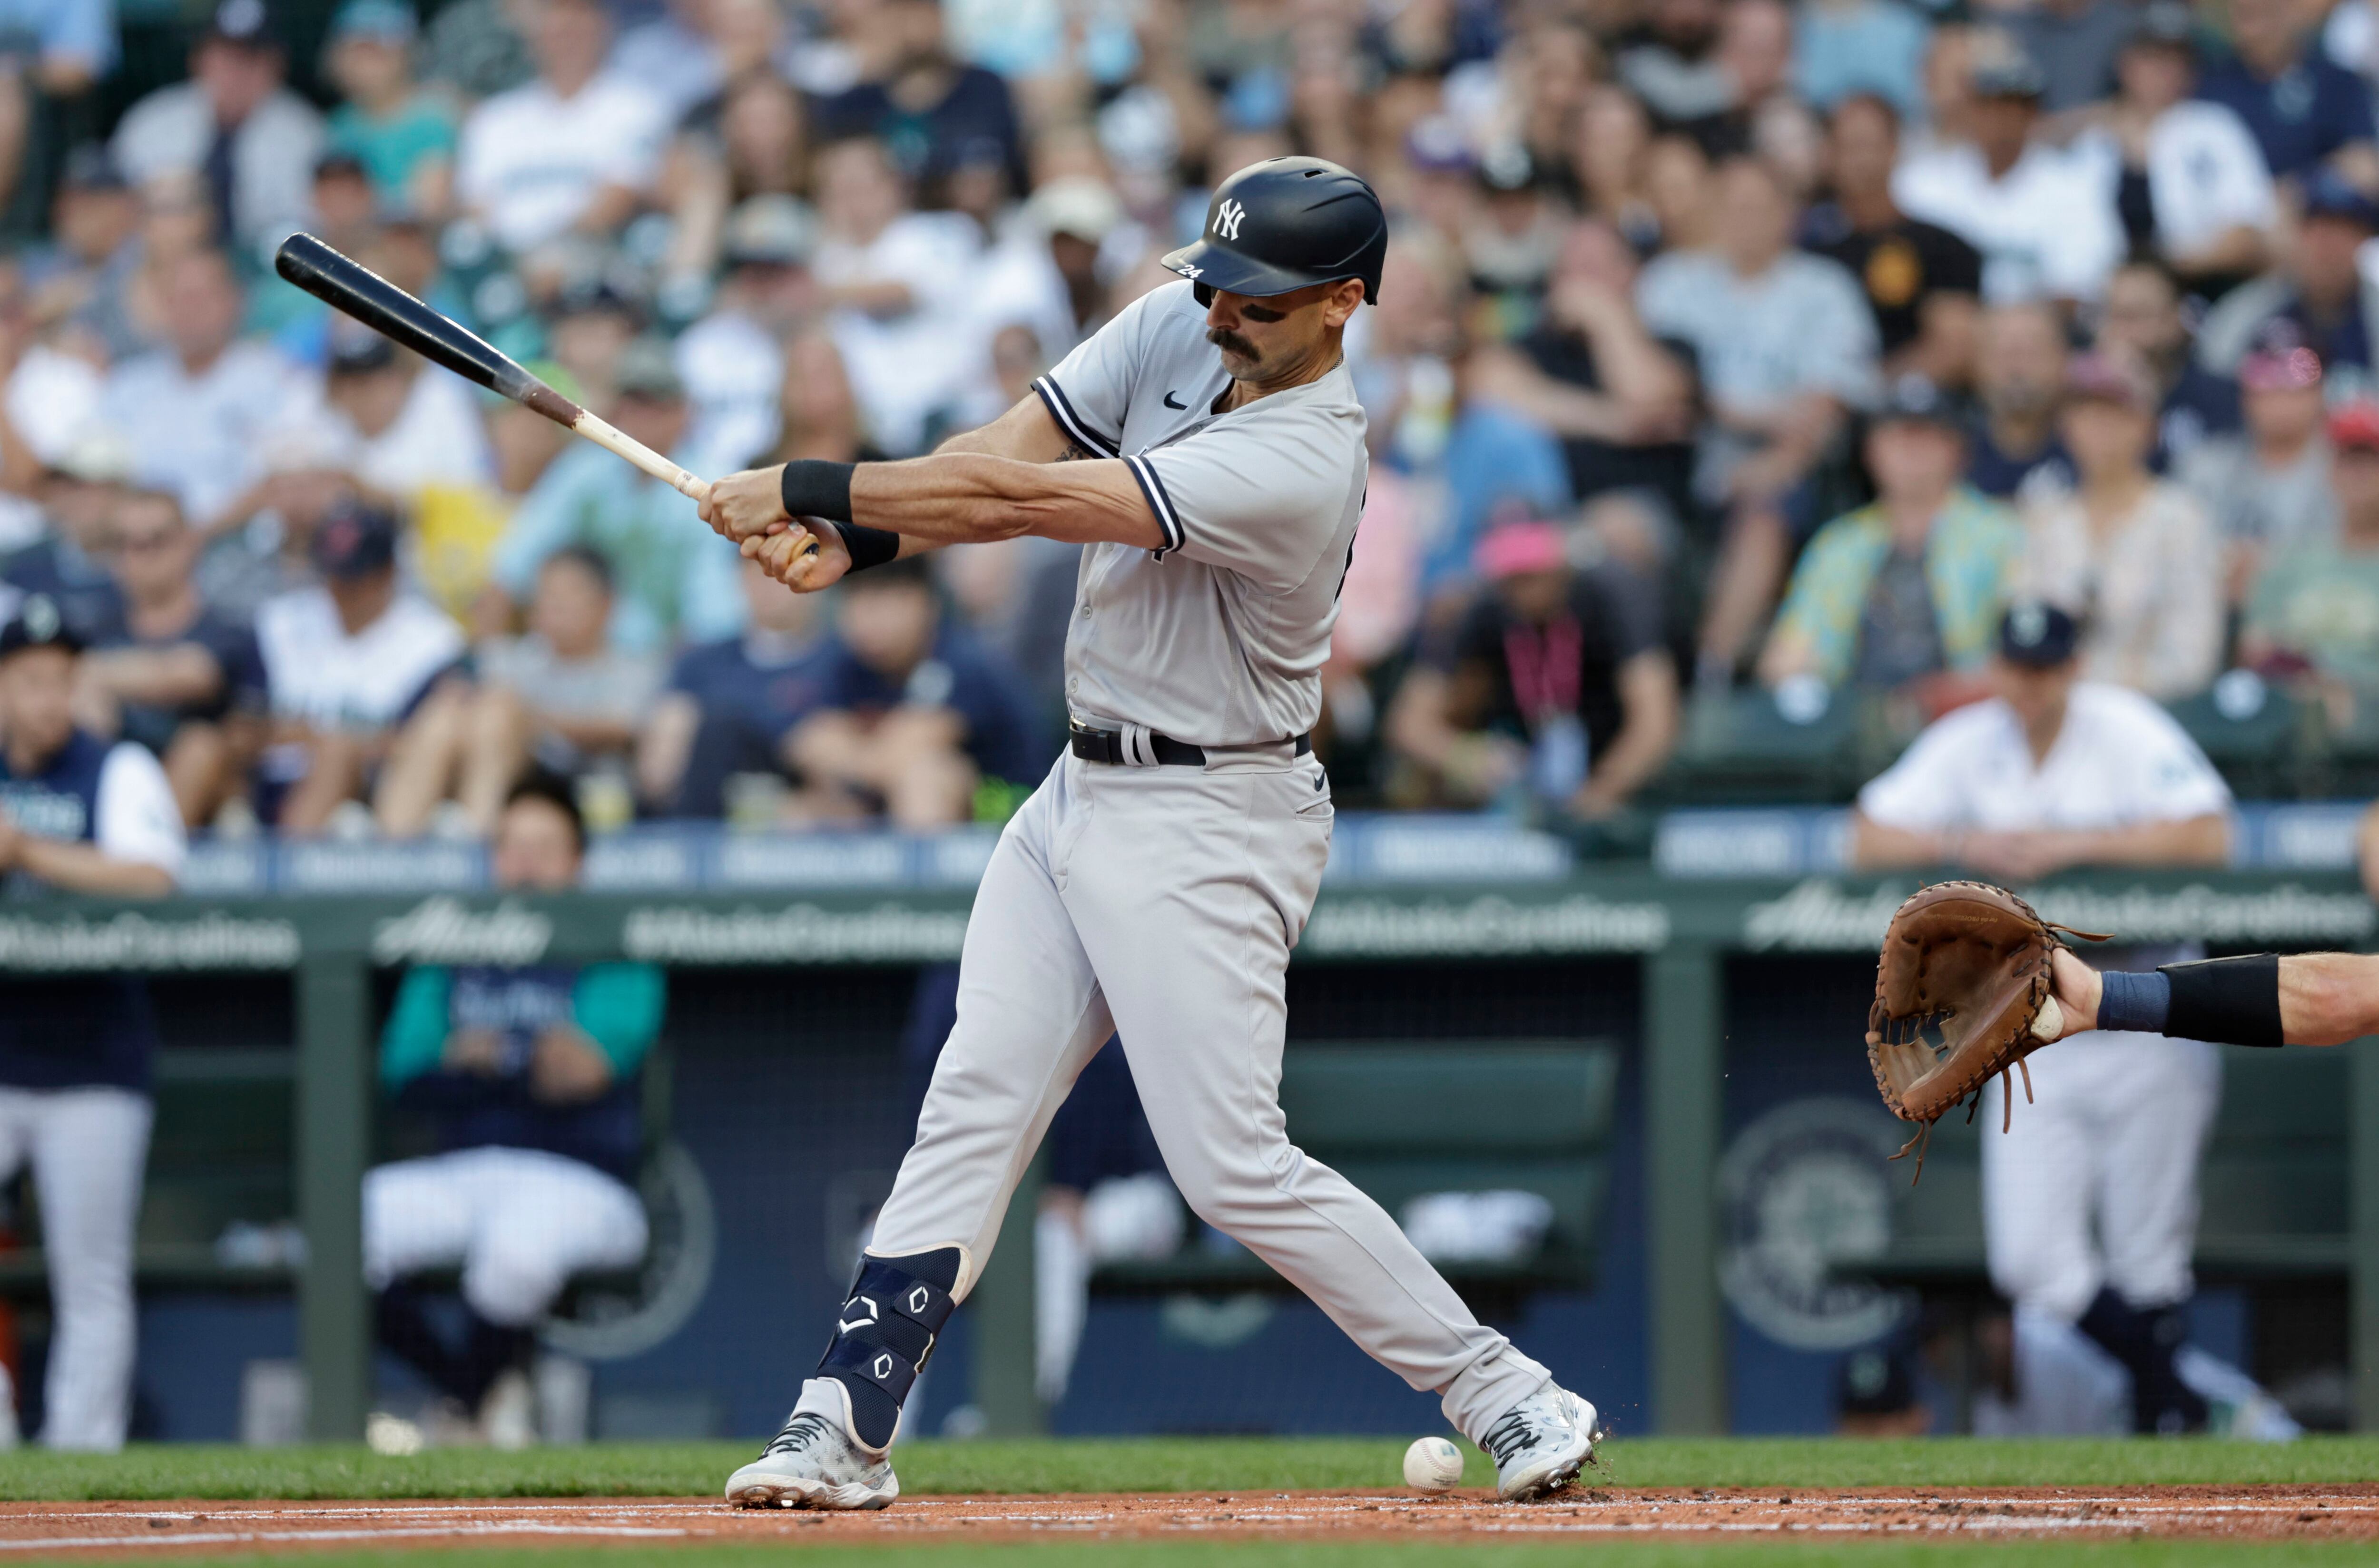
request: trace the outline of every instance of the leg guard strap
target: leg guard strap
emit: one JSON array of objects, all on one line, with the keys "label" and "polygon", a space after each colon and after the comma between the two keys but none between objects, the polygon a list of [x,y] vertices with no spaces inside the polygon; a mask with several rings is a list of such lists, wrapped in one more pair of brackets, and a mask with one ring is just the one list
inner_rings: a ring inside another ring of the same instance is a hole
[{"label": "leg guard strap", "polygon": [[864,1258],[851,1293],[838,1316],[836,1333],[819,1364],[819,1374],[837,1378],[851,1390],[856,1438],[872,1449],[888,1448],[896,1430],[901,1405],[924,1369],[955,1306],[948,1291],[960,1262],[958,1248],[897,1259]]}]

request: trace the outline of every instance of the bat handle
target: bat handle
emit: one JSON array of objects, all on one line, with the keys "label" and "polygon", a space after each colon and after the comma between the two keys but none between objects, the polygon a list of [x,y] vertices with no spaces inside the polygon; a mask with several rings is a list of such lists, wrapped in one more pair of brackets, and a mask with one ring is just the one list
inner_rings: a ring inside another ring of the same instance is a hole
[{"label": "bat handle", "polygon": [[617,454],[645,473],[661,480],[699,504],[706,501],[711,488],[708,483],[594,415],[582,409],[571,425],[573,431]]}]

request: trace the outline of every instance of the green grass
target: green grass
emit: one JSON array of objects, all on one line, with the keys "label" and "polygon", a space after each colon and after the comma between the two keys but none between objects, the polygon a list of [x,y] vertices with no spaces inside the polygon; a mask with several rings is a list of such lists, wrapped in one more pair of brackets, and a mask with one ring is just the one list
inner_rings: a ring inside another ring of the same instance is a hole
[{"label": "green grass", "polygon": [[[510,1453],[450,1449],[390,1459],[354,1446],[260,1450],[205,1445],[138,1446],[116,1457],[22,1451],[0,1465],[0,1500],[486,1497],[597,1495],[715,1495],[729,1472],[756,1451],[752,1442],[598,1445]],[[2337,1437],[2270,1446],[2205,1441],[1954,1440],[1856,1442],[1824,1440],[1629,1440],[1608,1444],[1593,1482],[1624,1487],[1794,1487],[2093,1486],[2196,1483],[2324,1483],[2379,1481],[2379,1437]],[[1399,1486],[1402,1439],[1221,1439],[990,1441],[903,1444],[895,1461],[906,1493],[1278,1490]],[[1467,1481],[1482,1486],[1492,1478],[1488,1460],[1472,1450]]]},{"label": "green grass", "polygon": [[[1137,1541],[851,1545],[835,1544],[495,1549],[451,1548],[435,1550],[308,1552],[299,1560],[309,1568],[553,1568],[565,1552],[609,1568],[745,1568],[796,1560],[804,1568],[2001,1568],[2011,1551],[2023,1552],[2024,1568],[2340,1568],[2371,1556],[2367,1543],[2242,1543],[2133,1540],[2082,1542],[2027,1539],[2020,1545],[1963,1542],[1724,1542],[1707,1544],[1598,1540],[1590,1543],[1206,1541]],[[174,1564],[286,1568],[294,1560],[286,1554],[191,1558],[175,1554]]]}]

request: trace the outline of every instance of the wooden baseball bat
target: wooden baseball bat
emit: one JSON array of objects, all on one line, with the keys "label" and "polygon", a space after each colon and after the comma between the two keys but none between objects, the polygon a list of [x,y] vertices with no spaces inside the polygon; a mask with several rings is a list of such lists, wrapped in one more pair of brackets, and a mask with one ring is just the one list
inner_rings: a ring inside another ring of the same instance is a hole
[{"label": "wooden baseball bat", "polygon": [[699,502],[707,499],[709,484],[574,403],[472,332],[311,235],[299,233],[284,241],[275,254],[275,270],[284,279],[427,359],[529,408],[612,452]]}]

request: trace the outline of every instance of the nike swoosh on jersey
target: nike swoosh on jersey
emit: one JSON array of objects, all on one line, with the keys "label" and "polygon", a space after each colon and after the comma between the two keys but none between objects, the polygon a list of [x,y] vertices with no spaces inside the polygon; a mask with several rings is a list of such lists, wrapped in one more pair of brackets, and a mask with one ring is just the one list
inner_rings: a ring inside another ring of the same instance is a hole
[{"label": "nike swoosh on jersey", "polygon": [[1168,390],[1162,400],[1165,406],[1177,410],[1186,410],[1186,404],[1176,401],[1176,395],[1174,391]]}]

